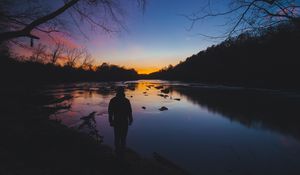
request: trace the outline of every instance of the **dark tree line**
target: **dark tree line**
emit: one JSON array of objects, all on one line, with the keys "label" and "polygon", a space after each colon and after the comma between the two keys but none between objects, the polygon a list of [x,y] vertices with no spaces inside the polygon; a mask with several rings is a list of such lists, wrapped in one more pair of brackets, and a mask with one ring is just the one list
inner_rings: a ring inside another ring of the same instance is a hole
[{"label": "dark tree line", "polygon": [[290,22],[288,23],[283,23],[275,27],[271,27],[257,32],[249,32],[243,33],[236,37],[228,39],[217,45],[214,45],[188,58],[174,67],[170,66],[148,76],[151,78],[157,78],[175,80],[194,81],[208,83],[246,86],[261,87],[286,88],[299,88],[300,86],[299,78],[300,72],[300,66],[299,53],[300,47],[299,43],[300,39],[300,29],[298,25]]},{"label": "dark tree line", "polygon": [[89,81],[111,81],[132,80],[137,79],[138,75],[134,69],[128,69],[115,65],[110,65],[104,62],[102,65],[94,67],[93,69],[85,69],[85,67],[73,67],[69,65],[60,66],[60,65],[49,63],[38,62],[30,60],[21,61],[13,58],[4,46],[1,50],[0,57],[0,81],[3,83],[1,84],[10,86],[14,85],[22,87],[24,85],[35,85],[40,84],[59,83],[66,82]]}]

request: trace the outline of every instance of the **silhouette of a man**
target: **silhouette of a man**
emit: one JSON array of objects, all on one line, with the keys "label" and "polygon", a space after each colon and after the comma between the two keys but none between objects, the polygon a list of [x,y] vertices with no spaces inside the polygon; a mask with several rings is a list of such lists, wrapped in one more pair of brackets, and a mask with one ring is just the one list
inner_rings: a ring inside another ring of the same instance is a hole
[{"label": "silhouette of a man", "polygon": [[129,100],[125,97],[124,88],[122,87],[118,87],[117,90],[116,96],[111,99],[108,107],[109,117],[110,126],[114,127],[115,147],[116,153],[119,155],[123,155],[124,152],[126,147],[126,138],[128,130],[128,125],[131,125],[133,121],[131,105]]}]

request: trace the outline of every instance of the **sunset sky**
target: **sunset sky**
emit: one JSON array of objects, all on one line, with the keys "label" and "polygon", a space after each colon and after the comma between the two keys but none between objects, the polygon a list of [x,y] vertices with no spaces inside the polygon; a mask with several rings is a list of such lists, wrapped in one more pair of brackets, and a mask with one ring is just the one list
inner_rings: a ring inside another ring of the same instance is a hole
[{"label": "sunset sky", "polygon": [[216,30],[216,26],[210,23],[205,23],[205,26],[199,23],[190,31],[187,30],[192,23],[179,14],[190,14],[199,10],[205,4],[200,0],[148,0],[146,10],[144,14],[137,10],[128,14],[128,17],[126,23],[128,30],[116,35],[97,35],[88,41],[86,41],[86,46],[88,47],[95,57],[102,61],[134,68],[140,73],[147,73],[155,71],[170,64],[176,65],[181,60],[204,49],[208,46],[212,45],[214,41],[197,35],[197,33],[204,33],[208,35],[218,35],[221,30]]},{"label": "sunset sky", "polygon": [[[109,33],[101,32],[101,30],[91,31],[89,26],[84,27],[84,32],[88,38],[83,37],[78,31],[73,33],[70,38],[62,38],[70,45],[84,47],[88,49],[96,60],[98,64],[105,62],[136,69],[140,73],[149,73],[160,69],[170,64],[175,65],[180,61],[184,61],[187,57],[197,53],[207,47],[220,41],[214,40],[200,36],[198,33],[216,36],[224,33],[225,27],[221,26],[225,20],[221,18],[211,18],[207,20],[196,23],[192,30],[187,30],[192,23],[180,14],[191,14],[200,10],[206,5],[207,0],[147,0],[147,4],[145,12],[135,7],[130,7],[125,9],[124,24],[126,29],[116,33]],[[226,10],[228,1],[219,0],[215,0],[211,7],[215,10],[222,11]],[[62,6],[62,1],[51,1],[49,2],[53,9]],[[65,20],[70,20],[66,13]],[[37,42],[45,42],[45,39]]]}]

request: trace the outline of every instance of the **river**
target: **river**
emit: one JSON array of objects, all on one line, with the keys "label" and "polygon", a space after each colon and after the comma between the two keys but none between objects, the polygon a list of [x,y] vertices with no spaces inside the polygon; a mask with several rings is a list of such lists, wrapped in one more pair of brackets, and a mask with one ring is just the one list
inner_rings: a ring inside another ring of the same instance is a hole
[{"label": "river", "polygon": [[[136,81],[105,83],[87,83],[65,84],[48,87],[44,92],[59,97],[69,96],[68,100],[61,102],[70,105],[70,109],[63,109],[49,117],[54,120],[58,120],[69,127],[77,128],[84,122],[80,118],[95,112],[95,128],[103,138],[103,144],[113,145],[113,129],[109,126],[107,109],[109,101],[115,94],[114,89],[118,86],[126,86],[126,96],[130,101],[132,106],[134,121],[128,132],[127,146],[144,156],[151,158],[153,153],[156,152],[195,175],[200,174],[210,175],[221,174],[250,174],[261,175],[270,174],[274,175],[291,174],[300,174],[300,114],[299,110],[300,104],[300,93],[270,90],[220,86],[210,86],[202,84],[175,82],[156,80],[140,80]],[[90,128],[83,128],[81,132],[89,132]],[[168,110],[158,110],[165,106]]]}]

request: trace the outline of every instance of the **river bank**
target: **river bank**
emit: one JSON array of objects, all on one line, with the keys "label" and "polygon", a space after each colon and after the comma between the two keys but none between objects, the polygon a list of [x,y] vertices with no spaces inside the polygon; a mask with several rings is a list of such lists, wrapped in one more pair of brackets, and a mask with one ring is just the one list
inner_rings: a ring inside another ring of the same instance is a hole
[{"label": "river bank", "polygon": [[37,93],[33,88],[25,88],[21,89],[16,87],[9,89],[1,90],[1,110],[0,135],[1,139],[0,150],[0,174],[28,174],[32,175],[39,174],[74,174],[78,175],[83,174],[101,174],[105,175],[124,174],[187,174],[186,172],[172,163],[155,153],[155,159],[147,159],[140,156],[132,150],[128,149],[126,153],[124,161],[119,161],[116,157],[112,148],[106,145],[101,144],[95,139],[84,133],[78,132],[78,130],[69,128],[54,120],[49,120],[48,116],[54,113],[59,109],[64,108],[68,108],[68,106],[59,105],[62,100],[66,99],[66,97],[56,98]]}]

